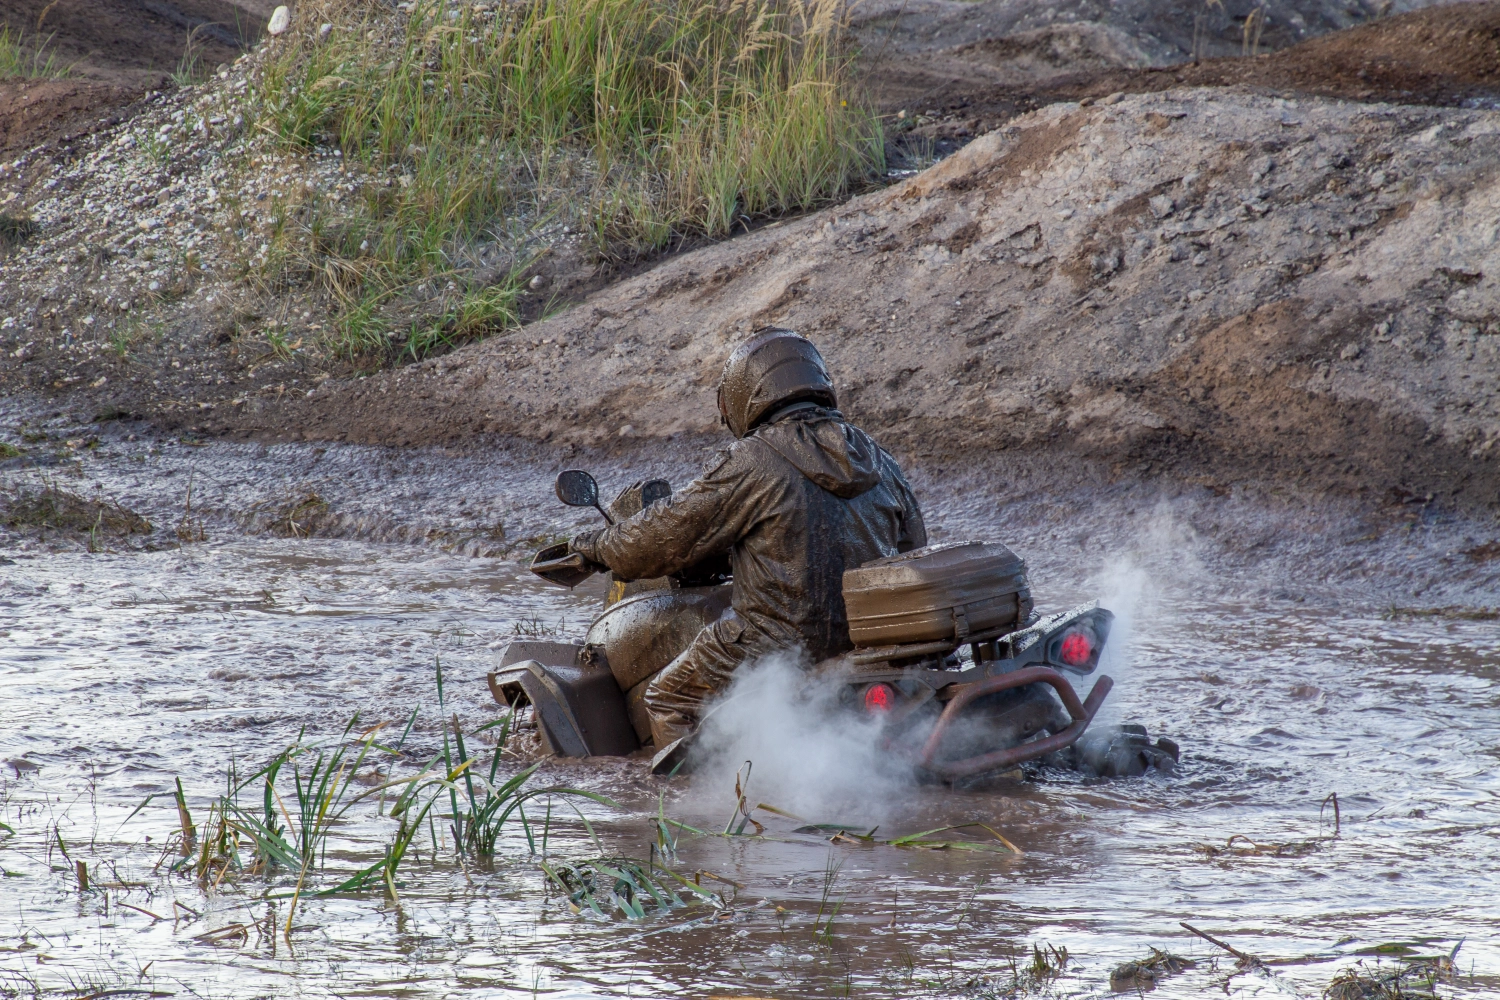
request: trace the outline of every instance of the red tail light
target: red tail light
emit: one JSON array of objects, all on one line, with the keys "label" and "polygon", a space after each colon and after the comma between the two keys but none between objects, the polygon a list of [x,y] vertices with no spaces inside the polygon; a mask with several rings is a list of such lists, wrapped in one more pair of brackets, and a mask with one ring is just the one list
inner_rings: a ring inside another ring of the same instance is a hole
[{"label": "red tail light", "polygon": [[894,705],[894,689],[887,683],[877,683],[870,686],[864,694],[864,705],[867,712],[872,714],[888,712]]},{"label": "red tail light", "polygon": [[1084,631],[1073,631],[1064,636],[1059,648],[1059,655],[1063,663],[1075,667],[1082,667],[1088,664],[1094,653],[1094,643],[1092,635]]}]

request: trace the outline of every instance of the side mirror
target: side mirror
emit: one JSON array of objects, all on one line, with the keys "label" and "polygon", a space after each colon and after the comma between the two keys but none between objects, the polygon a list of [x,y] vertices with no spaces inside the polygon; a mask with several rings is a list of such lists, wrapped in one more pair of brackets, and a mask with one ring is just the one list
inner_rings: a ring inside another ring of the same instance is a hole
[{"label": "side mirror", "polygon": [[598,487],[596,481],[588,472],[580,470],[568,470],[559,474],[555,483],[555,492],[559,500],[566,505],[578,507],[591,506],[600,512],[608,524],[614,524],[613,518],[598,504]]},{"label": "side mirror", "polygon": [[555,492],[559,500],[565,505],[577,507],[598,505],[598,486],[591,474],[581,470],[568,470],[559,474],[555,483]]}]

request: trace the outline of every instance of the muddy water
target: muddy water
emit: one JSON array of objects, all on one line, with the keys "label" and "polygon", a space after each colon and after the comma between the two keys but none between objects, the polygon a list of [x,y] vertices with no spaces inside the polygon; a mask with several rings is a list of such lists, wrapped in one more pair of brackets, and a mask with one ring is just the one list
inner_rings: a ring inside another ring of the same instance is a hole
[{"label": "muddy water", "polygon": [[[828,996],[950,996],[1004,992],[1036,943],[1066,947],[1072,960],[1050,989],[1067,997],[1107,993],[1111,968],[1159,946],[1199,961],[1157,992],[1185,996],[1221,987],[1235,963],[1178,926],[1184,919],[1270,964],[1227,981],[1229,992],[1317,996],[1333,975],[1382,943],[1419,940],[1421,953],[1458,952],[1457,996],[1500,992],[1500,778],[1500,627],[1461,609],[1496,602],[1493,574],[1451,557],[1486,526],[1403,516],[1354,562],[1339,537],[1369,534],[1360,513],[1301,512],[1312,527],[1288,537],[1285,511],[1238,498],[1176,497],[1080,486],[1053,498],[1000,482],[986,498],[960,476],[919,475],[934,521],[951,533],[1017,538],[1044,608],[1101,595],[1122,614],[1109,712],[1175,738],[1186,748],[1180,775],[1089,784],[1061,774],[964,793],[913,787],[879,805],[881,837],[977,820],[996,828],[1024,855],[833,843],[764,812],[765,837],[682,837],[676,868],[722,875],[727,908],[690,907],[638,921],[581,919],[547,890],[523,831],[511,828],[495,865],[460,864],[424,835],[403,868],[399,904],[371,892],[303,901],[289,942],[270,930],[286,917],[288,880],[227,879],[215,887],[169,872],[177,811],[162,795],[180,779],[198,819],[231,767],[255,767],[299,737],[334,740],[355,712],[396,732],[421,707],[402,760],[382,759],[382,772],[401,778],[440,747],[439,719],[454,713],[468,731],[496,716],[482,677],[510,635],[581,632],[598,599],[597,587],[569,593],[531,581],[511,558],[474,556],[476,530],[504,519],[507,545],[569,526],[546,497],[552,463],[536,457],[412,455],[115,441],[48,472],[73,489],[103,488],[169,525],[194,474],[207,540],[153,551],[83,552],[80,546],[12,539],[0,576],[0,761],[0,868],[0,989],[142,986],[182,996]],[[616,799],[619,810],[585,802],[605,853],[647,858],[660,792],[668,813],[703,829],[723,829],[730,790],[645,778],[638,761],[552,762],[533,780],[586,787]],[[247,506],[296,495],[311,485],[330,501],[346,538],[300,539],[245,533]],[[378,859],[396,826],[370,802],[331,839],[320,886]],[[599,855],[579,820],[559,803],[547,831],[553,858]],[[1451,608],[1445,615],[1388,614],[1391,604]],[[1239,834],[1262,849],[1208,853]],[[75,861],[85,860],[98,886],[80,893]],[[435,662],[442,662],[446,701],[437,707]],[[779,788],[751,788],[751,799],[774,802]],[[1338,793],[1339,835],[1323,802]],[[683,475],[679,455],[650,466]],[[830,934],[817,922],[838,904]],[[622,482],[642,469],[610,468]]]}]

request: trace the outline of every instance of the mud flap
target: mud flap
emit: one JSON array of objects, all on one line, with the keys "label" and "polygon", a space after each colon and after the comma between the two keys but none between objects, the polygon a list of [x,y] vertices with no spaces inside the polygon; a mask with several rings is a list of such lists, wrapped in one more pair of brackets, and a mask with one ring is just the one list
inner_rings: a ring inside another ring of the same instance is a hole
[{"label": "mud flap", "polygon": [[[489,684],[497,701],[514,706],[522,694],[534,707],[536,720],[547,749],[561,757],[628,756],[640,747],[626,708],[625,700],[606,662],[584,655],[584,647],[557,643],[517,642],[502,656],[502,667],[489,675]],[[506,662],[529,653],[546,656],[552,663],[535,658]]]},{"label": "mud flap", "polygon": [[498,705],[508,708],[516,707],[518,700],[527,698],[520,683],[521,672],[515,668],[531,659],[546,664],[573,664],[579,661],[583,647],[578,643],[541,640],[514,639],[506,647],[500,658],[498,669],[489,673],[487,679],[493,698]]}]

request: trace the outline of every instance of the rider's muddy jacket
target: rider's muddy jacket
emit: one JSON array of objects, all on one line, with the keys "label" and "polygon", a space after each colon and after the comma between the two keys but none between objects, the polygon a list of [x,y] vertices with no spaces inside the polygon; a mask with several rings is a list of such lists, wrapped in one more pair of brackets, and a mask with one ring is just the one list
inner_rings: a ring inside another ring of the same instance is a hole
[{"label": "rider's muddy jacket", "polygon": [[720,453],[690,485],[628,520],[573,540],[573,548],[627,580],[671,575],[728,549],[733,573],[733,609],[756,646],[803,647],[815,662],[851,648],[842,588],[843,572],[866,562],[926,545],[926,533],[918,503],[894,459],[858,428],[846,422],[839,411],[802,403],[784,411]]}]

